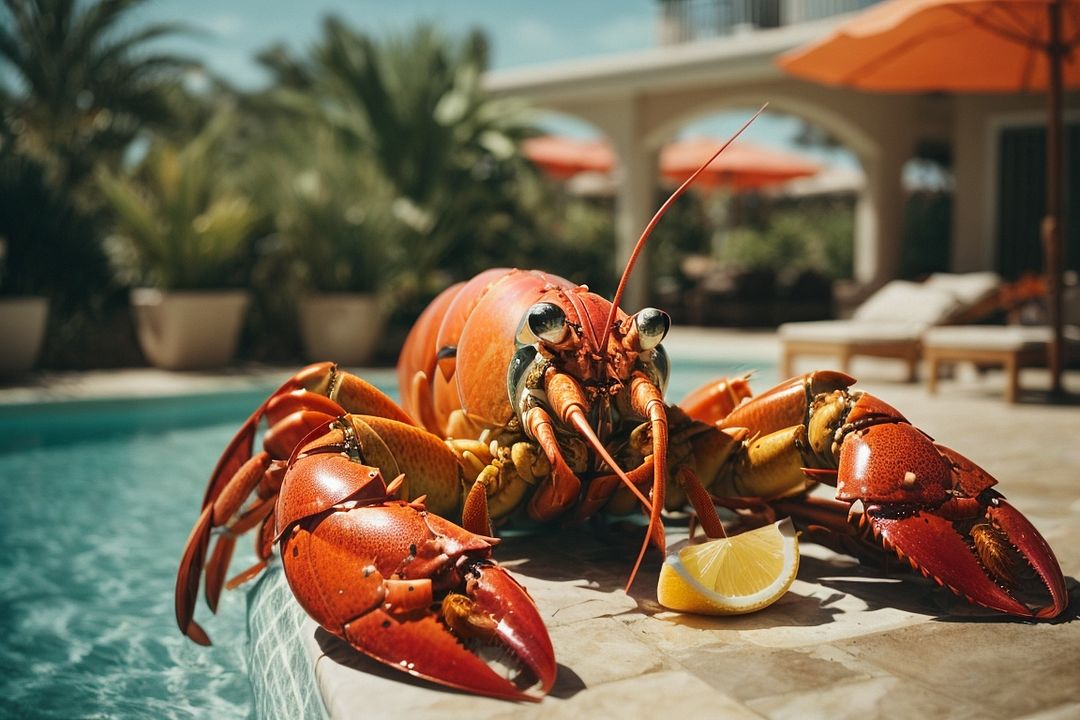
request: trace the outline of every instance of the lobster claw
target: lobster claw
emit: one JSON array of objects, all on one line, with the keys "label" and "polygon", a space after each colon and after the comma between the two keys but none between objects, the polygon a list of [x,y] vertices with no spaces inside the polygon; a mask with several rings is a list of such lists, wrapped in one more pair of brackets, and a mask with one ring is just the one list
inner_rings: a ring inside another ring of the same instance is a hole
[{"label": "lobster claw", "polygon": [[921,573],[974,603],[1005,613],[1023,617],[1053,618],[1064,610],[1068,601],[1064,580],[1053,554],[1046,542],[1026,518],[998,496],[980,517],[956,521],[930,510],[923,510],[901,517],[888,517],[880,508],[868,509],[867,516],[876,534],[892,549]]},{"label": "lobster claw", "polygon": [[934,442],[911,424],[885,421],[844,438],[837,483],[837,499],[861,501],[876,536],[920,572],[972,602],[1007,614],[1044,619],[1054,618],[1067,608],[1068,600],[1063,574],[1050,546],[1029,521],[990,486],[996,483],[992,476],[962,454]]},{"label": "lobster claw", "polygon": [[524,588],[489,558],[497,539],[474,534],[427,510],[421,498],[408,502],[394,498],[404,476],[387,485],[377,468],[366,466],[333,450],[341,448],[342,431],[333,430],[304,444],[287,472],[277,504],[276,519],[284,572],[296,599],[316,622],[371,658],[410,675],[479,694],[514,700],[539,700],[553,684],[556,671],[555,655],[539,612]]},{"label": "lobster claw", "polygon": [[1035,616],[1041,619],[1055,618],[1068,607],[1069,599],[1063,575],[1056,557],[1048,543],[1025,516],[1009,504],[1003,497],[996,496],[987,511],[987,516],[992,527],[998,529],[1001,534],[1017,547],[1040,579],[1049,593],[1052,604],[1039,606],[1035,611]]},{"label": "lobster claw", "polygon": [[[363,615],[344,626],[345,638],[354,647],[380,662],[433,682],[471,692],[509,700],[540,700],[552,686],[557,671],[552,645],[535,605],[524,589],[503,569],[490,560],[472,561],[464,574],[464,594],[452,593],[443,598],[438,615],[422,611],[404,614],[378,609]],[[506,673],[496,672],[481,654],[486,646],[497,653]]]}]

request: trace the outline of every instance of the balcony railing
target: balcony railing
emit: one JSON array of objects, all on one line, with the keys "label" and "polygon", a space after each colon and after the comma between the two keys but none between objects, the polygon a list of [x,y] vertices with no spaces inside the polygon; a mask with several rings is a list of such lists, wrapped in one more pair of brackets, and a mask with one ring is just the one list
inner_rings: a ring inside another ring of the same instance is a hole
[{"label": "balcony railing", "polygon": [[861,9],[880,0],[660,0],[659,43],[665,45],[723,36],[757,29],[772,28],[820,19]]}]

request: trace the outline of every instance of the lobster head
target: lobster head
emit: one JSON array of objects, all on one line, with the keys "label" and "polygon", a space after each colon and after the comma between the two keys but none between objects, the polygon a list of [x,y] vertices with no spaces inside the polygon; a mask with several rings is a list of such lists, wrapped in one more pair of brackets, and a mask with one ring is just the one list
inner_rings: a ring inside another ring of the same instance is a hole
[{"label": "lobster head", "polygon": [[[640,499],[650,516],[649,529],[627,586],[631,583],[650,539],[662,549],[665,544],[660,520],[666,476],[667,416],[663,398],[669,372],[669,360],[661,344],[671,325],[668,314],[649,307],[629,316],[612,303],[582,287],[552,287],[522,315],[515,337],[515,350],[507,370],[507,392],[513,411],[523,430],[541,445],[552,464],[552,482],[535,493],[529,504],[530,515],[539,519],[551,519],[578,502],[577,515],[581,519],[603,507],[620,481]],[[631,479],[612,458],[605,444],[626,436],[630,424],[636,426],[647,420],[652,432],[652,498],[646,498],[637,487],[645,478]],[[582,493],[579,474],[588,474],[591,482]]]},{"label": "lobster head", "polygon": [[555,419],[565,422],[575,406],[583,411],[596,434],[602,437],[623,417],[629,414],[632,402],[628,392],[633,373],[640,373],[662,394],[666,386],[670,368],[668,357],[661,343],[670,328],[670,317],[660,309],[646,308],[630,316],[620,310],[614,311],[615,321],[610,327],[607,322],[612,313],[612,303],[580,286],[571,289],[553,288],[526,310],[519,323],[515,338],[516,348],[507,372],[507,391],[515,414],[526,428],[525,415],[534,407],[546,407]]}]

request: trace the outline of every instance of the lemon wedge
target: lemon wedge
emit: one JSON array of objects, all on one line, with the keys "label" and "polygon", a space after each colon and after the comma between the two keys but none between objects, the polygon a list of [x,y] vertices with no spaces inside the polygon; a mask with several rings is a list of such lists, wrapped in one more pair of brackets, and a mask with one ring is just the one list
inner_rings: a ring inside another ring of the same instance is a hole
[{"label": "lemon wedge", "polygon": [[713,615],[743,614],[763,609],[777,600],[786,592],[796,577],[799,561],[797,535],[789,518],[776,523],[734,536],[686,546],[666,558],[660,572],[657,593],[659,603],[672,610]]}]

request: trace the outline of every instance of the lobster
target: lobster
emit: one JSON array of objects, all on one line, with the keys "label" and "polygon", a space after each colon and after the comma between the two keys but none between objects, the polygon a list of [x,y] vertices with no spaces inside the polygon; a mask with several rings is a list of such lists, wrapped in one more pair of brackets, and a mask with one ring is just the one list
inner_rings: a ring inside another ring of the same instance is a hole
[{"label": "lobster", "polygon": [[[437,683],[499,698],[536,701],[552,688],[557,673],[554,652],[539,612],[526,590],[492,559],[493,528],[505,523],[579,521],[601,513],[645,512],[649,523],[627,584],[628,590],[650,544],[665,548],[662,512],[690,505],[710,538],[725,534],[716,507],[757,508],[757,516],[791,515],[805,530],[861,552],[893,551],[921,572],[974,603],[1015,616],[1046,619],[1063,613],[1069,598],[1053,551],[1029,521],[993,489],[993,477],[955,451],[935,443],[883,400],[849,388],[855,379],[830,370],[808,373],[752,398],[746,377],[709,383],[673,406],[663,398],[671,364],[661,342],[671,326],[667,313],[648,307],[629,316],[618,307],[627,279],[656,221],[705,166],[669,197],[640,237],[611,301],[562,278],[538,271],[494,269],[446,289],[423,311],[403,345],[397,368],[402,401],[400,406],[373,385],[328,363],[312,365],[293,376],[248,417],[216,465],[181,560],[176,586],[176,618],[181,631],[200,644],[211,642],[193,616],[202,576],[207,604],[214,611],[224,587],[234,587],[261,572],[277,546],[286,578],[297,600],[320,625],[379,662]],[[257,564],[225,583],[237,536],[257,527]],[[510,675],[495,672],[483,659],[488,645],[509,657]],[[836,485],[835,500],[809,494],[820,483]],[[255,437],[265,419],[262,452],[254,453]]]}]

